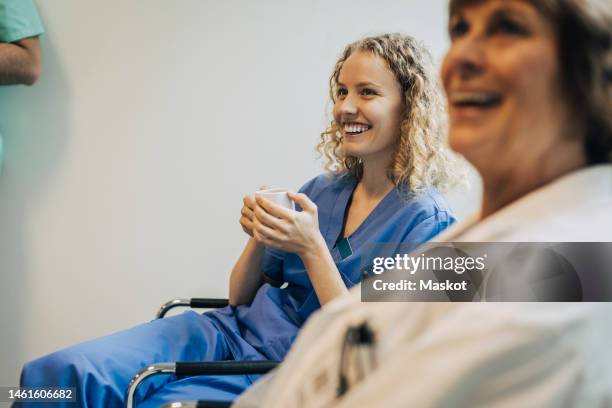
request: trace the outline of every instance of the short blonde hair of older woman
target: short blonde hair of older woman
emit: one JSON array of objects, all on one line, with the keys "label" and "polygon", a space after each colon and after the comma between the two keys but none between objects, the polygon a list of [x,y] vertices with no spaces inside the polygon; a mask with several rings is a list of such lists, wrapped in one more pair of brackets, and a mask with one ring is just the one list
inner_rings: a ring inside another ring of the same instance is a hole
[{"label": "short blonde hair of older woman", "polygon": [[[606,163],[612,162],[612,0],[527,0],[547,19],[551,22],[556,32],[561,70],[561,86],[577,120],[584,126],[584,148],[589,164]],[[457,14],[463,8],[486,0],[449,0],[449,15]]]},{"label": "short blonde hair of older woman", "polygon": [[[352,53],[359,51],[370,52],[386,61],[389,68],[400,85],[405,108],[401,125],[400,135],[392,162],[388,171],[389,177],[400,190],[420,193],[432,187],[443,191],[465,179],[463,164],[447,145],[446,118],[444,99],[439,82],[438,75],[429,52],[412,37],[394,33],[361,39],[347,46],[336,63],[330,79],[330,99],[335,104],[338,85],[338,79],[344,63]],[[325,168],[332,173],[348,173],[360,180],[363,170],[363,164],[359,158],[343,154],[342,145],[342,134],[337,123],[332,119],[330,126],[322,134],[317,149],[325,159]]]}]

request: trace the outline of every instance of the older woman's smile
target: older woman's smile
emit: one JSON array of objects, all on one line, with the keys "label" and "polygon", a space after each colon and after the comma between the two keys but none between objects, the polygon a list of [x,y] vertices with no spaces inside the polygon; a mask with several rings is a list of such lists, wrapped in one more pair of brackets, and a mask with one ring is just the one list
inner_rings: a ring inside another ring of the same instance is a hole
[{"label": "older woman's smile", "polygon": [[489,108],[501,105],[502,97],[500,93],[488,91],[451,91],[449,98],[453,107],[466,107]]},{"label": "older woman's smile", "polygon": [[492,109],[500,107],[503,101],[502,94],[496,91],[476,90],[458,90],[454,91],[449,91],[448,97],[449,105],[449,113],[453,122],[464,117],[477,117],[481,115],[490,113]]}]

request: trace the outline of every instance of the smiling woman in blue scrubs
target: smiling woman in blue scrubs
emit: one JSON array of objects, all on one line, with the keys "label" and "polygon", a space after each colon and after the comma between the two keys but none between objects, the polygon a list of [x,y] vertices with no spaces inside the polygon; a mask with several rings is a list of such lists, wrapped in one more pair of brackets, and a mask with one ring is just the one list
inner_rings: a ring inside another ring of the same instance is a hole
[{"label": "smiling woman in blue scrubs", "polygon": [[[439,190],[447,186],[453,178],[456,163],[445,146],[443,123],[443,102],[429,53],[411,38],[395,34],[363,39],[348,46],[337,63],[330,81],[334,120],[322,136],[319,148],[333,170],[306,183],[298,193],[288,195],[299,206],[298,211],[287,210],[259,197],[245,196],[240,221],[242,227],[251,237],[232,272],[230,280],[230,306],[201,314],[190,311],[177,316],[148,323],[110,336],[77,345],[30,362],[22,369],[21,386],[69,386],[77,388],[77,399],[82,406],[93,407],[121,406],[130,379],[141,367],[155,362],[174,361],[247,360],[283,359],[304,322],[319,307],[342,295],[362,278],[362,269],[371,262],[373,245],[379,244],[405,252],[430,239],[455,221]],[[250,376],[203,377],[154,379],[139,389],[138,407],[153,407],[173,400],[232,400],[253,382]],[[284,289],[274,286],[264,280],[288,284]]]}]

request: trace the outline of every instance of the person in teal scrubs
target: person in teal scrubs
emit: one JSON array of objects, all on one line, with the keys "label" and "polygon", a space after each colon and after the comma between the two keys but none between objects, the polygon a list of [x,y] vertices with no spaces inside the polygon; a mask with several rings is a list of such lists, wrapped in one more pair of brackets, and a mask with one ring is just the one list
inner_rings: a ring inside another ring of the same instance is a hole
[{"label": "person in teal scrubs", "polygon": [[[41,57],[39,37],[44,31],[42,23],[32,0],[0,0],[0,85],[14,85],[19,84],[32,85],[39,77],[41,70]],[[2,163],[3,153],[3,144],[2,137],[0,133],[0,164]]]}]

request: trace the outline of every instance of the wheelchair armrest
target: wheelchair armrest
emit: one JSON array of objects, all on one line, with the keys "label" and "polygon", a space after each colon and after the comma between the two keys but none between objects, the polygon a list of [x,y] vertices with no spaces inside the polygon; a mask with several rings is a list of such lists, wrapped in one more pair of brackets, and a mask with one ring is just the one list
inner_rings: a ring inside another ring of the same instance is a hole
[{"label": "wheelchair armrest", "polygon": [[228,299],[206,298],[192,298],[190,299],[174,299],[169,301],[162,305],[156,314],[156,319],[163,318],[170,309],[177,307],[205,308],[221,308],[227,306],[229,303]]},{"label": "wheelchair armrest", "polygon": [[264,374],[275,368],[281,362],[268,360],[260,361],[219,361],[197,362],[177,362],[175,372],[176,376],[216,375],[228,375],[251,374]]},{"label": "wheelchair armrest", "polygon": [[133,408],[135,403],[134,398],[138,386],[147,378],[160,374],[173,374],[177,376],[218,375],[264,374],[270,371],[277,366],[281,362],[268,360],[262,360],[258,361],[217,361],[195,362],[157,363],[141,369],[131,381],[126,392],[126,408]]}]

